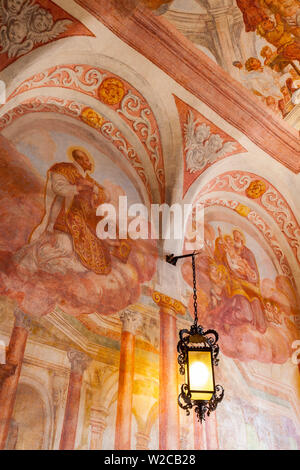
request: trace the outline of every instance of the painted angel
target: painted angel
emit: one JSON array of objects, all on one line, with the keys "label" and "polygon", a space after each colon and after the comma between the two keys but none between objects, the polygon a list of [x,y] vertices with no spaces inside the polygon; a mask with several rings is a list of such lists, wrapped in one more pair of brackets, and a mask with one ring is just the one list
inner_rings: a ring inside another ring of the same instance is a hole
[{"label": "painted angel", "polygon": [[8,22],[9,18],[13,16],[17,16],[21,11],[25,2],[25,0],[0,0],[0,22],[1,24],[5,24]]},{"label": "painted angel", "polygon": [[237,146],[238,145],[234,142],[226,142],[224,143],[223,139],[217,134],[211,134],[209,138],[205,143],[205,147],[207,155],[207,159],[208,158],[210,163],[223,156],[236,150]]},{"label": "painted angel", "polygon": [[201,124],[199,120],[195,120],[191,110],[188,115],[187,122],[184,126],[185,142],[186,162],[188,171],[192,173],[202,168],[206,163],[205,158],[204,143],[210,135],[210,127],[203,123]]},{"label": "painted angel", "polygon": [[228,142],[223,143],[223,139],[217,134],[211,134],[210,127],[206,124],[194,119],[194,114],[190,110],[187,121],[184,127],[185,135],[185,146],[187,170],[191,173],[201,170],[206,164],[215,162],[219,158],[236,149],[236,143]]},{"label": "painted angel", "polygon": [[35,10],[39,9],[39,5],[35,4],[33,0],[1,0],[0,7],[0,20],[1,24],[0,31],[0,52],[3,53],[7,52],[9,58],[21,55],[21,51],[25,48],[25,52],[27,50],[26,43],[26,38],[29,30],[28,23],[28,18],[32,15]]},{"label": "painted angel", "polygon": [[51,40],[55,39],[62,33],[63,33],[72,22],[71,20],[65,19],[54,22],[53,18],[51,14],[48,10],[41,8],[37,9],[39,10],[34,11],[30,18],[29,25],[29,29],[28,38],[32,43],[32,47],[37,43],[46,43]]},{"label": "painted angel", "polygon": [[0,21],[1,27],[4,24],[6,24],[8,17],[8,12],[6,7],[6,3],[5,0],[0,0]]},{"label": "painted angel", "polygon": [[27,51],[26,42],[26,38],[28,31],[27,25],[16,17],[14,17],[8,21],[7,25],[2,25],[0,29],[0,52],[3,53],[7,52],[9,58],[18,56],[22,53]]},{"label": "painted angel", "polygon": [[14,57],[18,57],[32,50],[35,44],[40,43],[45,43],[58,37],[72,22],[69,20],[59,20],[54,22],[52,15],[48,10],[42,8],[38,5],[29,0],[22,7],[17,16],[9,16],[7,23],[0,28],[0,43],[1,53],[7,52],[9,58]]}]

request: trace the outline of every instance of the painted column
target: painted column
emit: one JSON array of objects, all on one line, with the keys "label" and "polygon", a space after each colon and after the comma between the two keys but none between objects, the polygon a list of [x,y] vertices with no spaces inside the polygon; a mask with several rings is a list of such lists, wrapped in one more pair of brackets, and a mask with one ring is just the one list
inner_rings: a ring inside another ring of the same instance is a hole
[{"label": "painted column", "polygon": [[180,450],[186,450],[190,447],[188,445],[189,443],[189,430],[188,426],[182,426],[182,422],[180,422]]},{"label": "painted column", "polygon": [[243,19],[241,19],[241,31],[239,39],[238,38],[239,48],[240,48],[243,62],[246,62],[248,58],[252,57],[256,57],[255,43],[253,39],[251,41],[249,37],[249,36],[252,37],[245,30]]},{"label": "painted column", "polygon": [[10,422],[12,417],[16,396],[19,379],[23,362],[24,354],[31,322],[30,318],[18,308],[16,308],[14,313],[15,317],[15,321],[8,348],[6,358],[6,364],[0,366],[0,417],[0,449],[4,449],[9,431]]},{"label": "painted column", "polygon": [[216,411],[215,411],[210,414],[210,416],[206,418],[205,426],[206,434],[206,440],[207,450],[215,450],[219,449],[219,442],[218,437],[217,422]]},{"label": "painted column", "polygon": [[77,428],[79,409],[80,404],[81,390],[83,374],[89,362],[89,358],[82,352],[75,350],[70,350],[68,353],[68,357],[71,364],[71,370],[69,380],[68,392],[65,410],[64,420],[60,443],[60,450],[74,450],[76,435]]},{"label": "painted column", "polygon": [[176,315],[180,314],[184,315],[186,310],[182,303],[176,300],[158,292],[153,292],[153,299],[160,308],[160,350],[159,373],[159,450],[173,450],[180,449],[179,409],[178,402],[178,373],[177,350],[178,336],[176,322]]},{"label": "painted column", "polygon": [[120,313],[120,319],[122,323],[121,343],[120,354],[119,379],[118,394],[116,423],[115,440],[115,450],[131,450],[131,430],[132,408],[133,383],[134,375],[135,338],[136,332],[141,323],[141,318],[140,313],[127,309]]},{"label": "painted column", "polygon": [[223,63],[224,68],[233,76],[238,79],[238,71],[232,64],[236,59],[234,55],[234,47],[231,36],[228,19],[228,9],[222,7],[220,8],[209,9],[209,13],[213,16],[215,23],[217,32],[221,51],[221,56]]},{"label": "painted column", "polygon": [[108,414],[106,409],[102,408],[91,408],[91,414],[90,419],[91,431],[90,450],[102,450],[102,443],[104,430],[105,430],[107,425],[106,420]]},{"label": "painted column", "polygon": [[148,450],[149,439],[150,439],[149,435],[142,432],[137,432],[136,435],[136,450]]},{"label": "painted column", "polygon": [[194,449],[197,450],[205,450],[206,448],[205,426],[205,422],[200,423],[195,412],[193,412],[194,420]]}]

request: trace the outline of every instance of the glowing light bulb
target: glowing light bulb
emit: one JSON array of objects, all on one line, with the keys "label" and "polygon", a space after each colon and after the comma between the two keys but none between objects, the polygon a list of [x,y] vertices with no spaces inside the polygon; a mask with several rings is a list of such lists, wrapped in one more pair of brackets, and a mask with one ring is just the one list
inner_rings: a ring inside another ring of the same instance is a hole
[{"label": "glowing light bulb", "polygon": [[207,383],[209,376],[209,371],[207,367],[201,362],[194,362],[190,367],[190,387],[192,390],[196,390],[200,389]]}]

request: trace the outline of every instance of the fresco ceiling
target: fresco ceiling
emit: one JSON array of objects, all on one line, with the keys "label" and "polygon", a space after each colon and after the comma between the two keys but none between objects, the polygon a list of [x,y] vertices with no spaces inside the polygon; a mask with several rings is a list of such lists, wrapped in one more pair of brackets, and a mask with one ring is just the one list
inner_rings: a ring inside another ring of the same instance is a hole
[{"label": "fresco ceiling", "polygon": [[[299,112],[299,99],[300,71],[299,63],[300,57],[300,2],[296,0],[198,0],[174,0],[167,3],[165,2],[155,11],[169,21],[201,50],[222,67],[234,78],[250,90],[276,114],[289,122],[293,113]],[[153,9],[156,2],[144,1],[152,4]]]}]

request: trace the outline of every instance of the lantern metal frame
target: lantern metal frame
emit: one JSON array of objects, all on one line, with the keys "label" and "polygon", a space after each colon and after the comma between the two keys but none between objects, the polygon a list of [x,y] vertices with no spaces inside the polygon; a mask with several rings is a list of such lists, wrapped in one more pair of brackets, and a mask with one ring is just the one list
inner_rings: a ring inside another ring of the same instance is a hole
[{"label": "lantern metal frame", "polygon": [[[204,330],[203,326],[198,324],[197,290],[196,283],[195,256],[199,253],[194,253],[186,255],[174,257],[174,255],[168,255],[167,262],[176,265],[178,259],[192,256],[193,280],[194,317],[194,322],[189,329],[184,329],[180,330],[179,335],[180,339],[177,346],[179,370],[180,374],[184,376],[187,369],[188,383],[181,384],[181,392],[178,397],[178,403],[181,408],[186,411],[187,415],[190,415],[190,410],[195,406],[195,411],[199,421],[201,422],[215,410],[224,397],[224,389],[220,384],[215,385],[214,366],[218,365],[219,361],[218,357],[219,353],[219,347],[217,343],[219,338],[218,333],[212,329]],[[189,381],[189,373],[188,351],[210,351],[211,355],[212,375],[214,390],[207,393],[212,393],[212,397],[208,400],[192,399],[192,392],[204,393],[208,391],[190,390]]]}]

